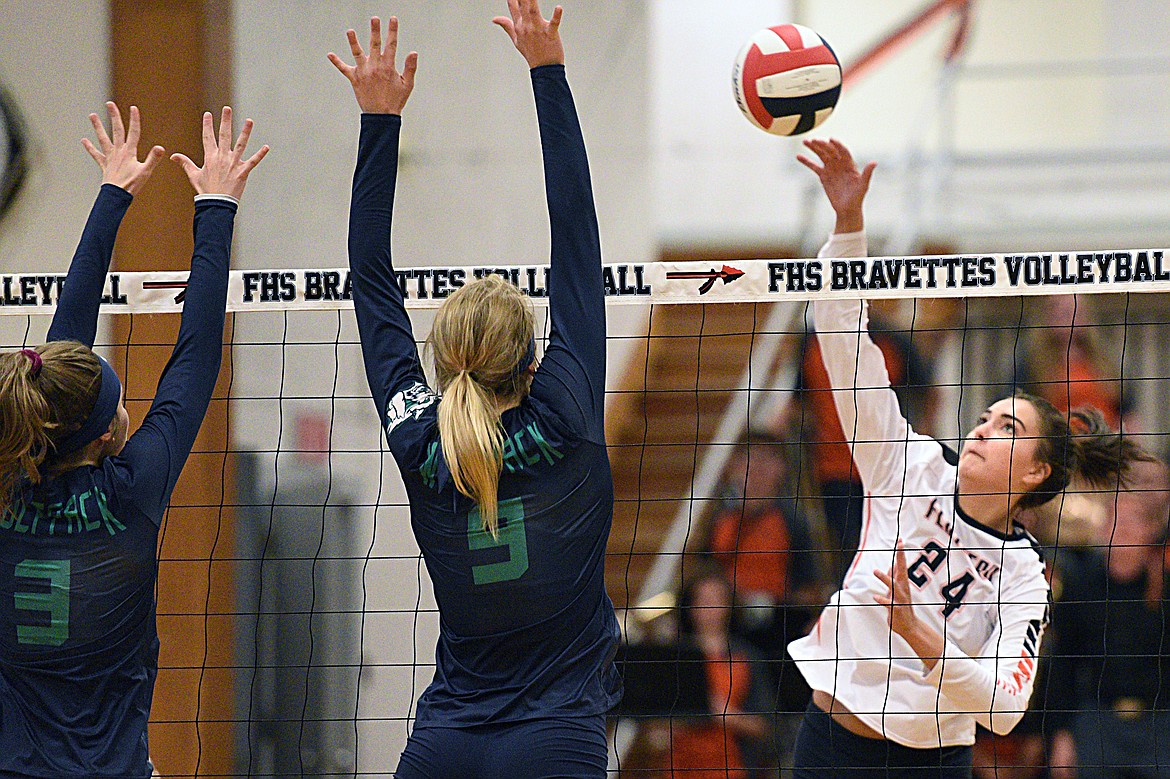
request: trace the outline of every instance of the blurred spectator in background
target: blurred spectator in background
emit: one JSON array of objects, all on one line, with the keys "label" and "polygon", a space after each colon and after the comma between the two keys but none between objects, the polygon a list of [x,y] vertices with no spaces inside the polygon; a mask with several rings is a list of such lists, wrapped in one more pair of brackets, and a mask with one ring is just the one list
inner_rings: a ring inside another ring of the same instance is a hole
[{"label": "blurred spectator in background", "polygon": [[1120,429],[1124,420],[1126,432],[1136,432],[1133,419],[1129,417],[1129,404],[1122,391],[1119,356],[1111,361],[1103,343],[1100,319],[1092,305],[1084,296],[1062,295],[1037,299],[1029,308],[1037,313],[1037,321],[1025,330],[1018,349],[1013,382],[1017,387],[1048,400],[1062,412],[1083,406],[1091,406],[1101,411],[1112,429]]},{"label": "blurred spectator in background", "polygon": [[[815,333],[810,333],[804,343],[797,385],[798,401],[789,407],[782,422],[783,429],[796,431],[809,450],[813,478],[822,497],[831,548],[835,553],[831,576],[834,585],[839,585],[857,550],[862,522],[864,490],[848,444],[852,432],[842,430]],[[895,329],[889,324],[892,318],[883,302],[873,301],[870,310],[870,335],[884,354],[891,385],[898,396],[903,414],[917,431],[929,434],[933,415],[933,370],[922,358],[905,332]]]},{"label": "blurred spectator in background", "polygon": [[669,751],[664,757],[663,773],[689,779],[744,779],[759,776],[769,763],[767,739],[771,732],[769,718],[764,713],[770,709],[769,686],[752,648],[731,634],[733,596],[730,583],[717,566],[699,562],[679,598],[680,641],[691,641],[700,648],[705,660],[711,715],[691,718],[675,718],[670,721]]},{"label": "blurred spectator in background", "polygon": [[1170,472],[1161,462],[1133,464],[1127,485],[1116,494],[1116,510],[1095,547],[1058,549],[1054,595],[1052,663],[1046,698],[1046,728],[1050,734],[1050,776],[1055,778],[1106,779],[1170,777],[1170,613],[1166,601],[1166,536],[1170,510]]},{"label": "blurred spectator in background", "polygon": [[722,492],[724,497],[711,521],[705,553],[717,563],[730,583],[740,613],[736,622],[742,635],[767,657],[780,653],[789,641],[803,635],[818,613],[829,591],[819,562],[807,516],[800,509],[792,462],[800,447],[764,432],[750,432],[739,442],[729,462]]},{"label": "blurred spectator in background", "polygon": [[832,587],[828,577],[833,557],[827,554],[823,520],[818,513],[801,510],[810,503],[811,485],[799,486],[801,444],[759,430],[746,434],[738,443],[728,463],[721,491],[722,499],[710,522],[707,542],[701,551],[717,564],[731,586],[735,610],[732,632],[750,643],[765,665],[756,667],[767,674],[769,711],[774,712],[768,737],[770,761],[783,763],[790,754],[799,720],[812,693],[787,654],[787,643],[804,635],[817,618]]}]

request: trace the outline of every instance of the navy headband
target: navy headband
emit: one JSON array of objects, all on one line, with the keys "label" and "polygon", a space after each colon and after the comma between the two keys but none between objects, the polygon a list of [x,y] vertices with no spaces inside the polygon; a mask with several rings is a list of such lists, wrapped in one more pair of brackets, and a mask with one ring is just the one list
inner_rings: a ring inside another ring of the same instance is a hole
[{"label": "navy headband", "polygon": [[535,339],[531,337],[525,354],[513,369],[511,377],[514,380],[520,376],[531,366],[535,359],[536,353]]},{"label": "navy headband", "polygon": [[55,453],[58,457],[67,455],[79,450],[108,431],[109,426],[115,415],[121,398],[121,382],[111,365],[99,355],[95,355],[101,366],[101,385],[96,402],[88,417],[80,428],[55,445]]}]

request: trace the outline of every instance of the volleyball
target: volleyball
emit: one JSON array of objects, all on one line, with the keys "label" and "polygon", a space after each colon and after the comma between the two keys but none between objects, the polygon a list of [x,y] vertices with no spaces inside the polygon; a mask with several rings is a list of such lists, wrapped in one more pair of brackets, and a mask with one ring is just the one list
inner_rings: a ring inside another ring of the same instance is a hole
[{"label": "volleyball", "polygon": [[801,25],[785,24],[760,30],[747,42],[738,55],[733,72],[733,90],[738,107],[752,124],[772,134],[787,136],[802,134],[821,124],[832,112],[840,95],[842,80],[841,67],[831,47],[814,31]]}]

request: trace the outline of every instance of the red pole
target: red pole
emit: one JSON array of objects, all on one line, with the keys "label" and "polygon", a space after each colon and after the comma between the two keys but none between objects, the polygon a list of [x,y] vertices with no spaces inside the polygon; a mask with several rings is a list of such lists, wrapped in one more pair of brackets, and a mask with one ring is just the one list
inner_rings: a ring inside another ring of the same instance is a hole
[{"label": "red pole", "polygon": [[848,83],[856,79],[928,28],[941,17],[953,10],[957,10],[960,15],[960,24],[946,56],[948,60],[958,54],[965,43],[972,0],[936,0],[915,16],[867,50],[856,60],[843,68],[843,82]]}]

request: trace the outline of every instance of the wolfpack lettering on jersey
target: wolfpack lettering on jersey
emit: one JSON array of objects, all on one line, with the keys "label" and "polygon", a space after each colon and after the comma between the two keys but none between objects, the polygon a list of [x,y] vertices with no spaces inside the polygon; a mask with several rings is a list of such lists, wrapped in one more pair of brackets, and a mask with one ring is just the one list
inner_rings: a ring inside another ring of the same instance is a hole
[{"label": "wolfpack lettering on jersey", "polygon": [[[931,438],[915,433],[902,415],[878,347],[858,334],[867,332],[867,310],[860,300],[816,301],[815,321],[825,366],[833,383],[838,412],[866,489],[865,515],[857,554],[839,592],[833,595],[811,634],[790,644],[789,651],[812,688],[829,693],[862,721],[891,740],[912,748],[936,748],[974,744],[976,723],[1004,735],[1023,717],[1033,687],[1037,654],[1048,611],[1049,591],[1037,543],[1020,527],[1005,535],[978,523],[963,512],[956,501],[958,455]],[[872,572],[891,568],[899,539],[904,545],[916,614],[945,637],[944,655],[930,670],[902,637],[890,630],[886,608],[874,599],[889,590]],[[862,256],[865,252],[865,233],[834,235],[820,256]]]}]

